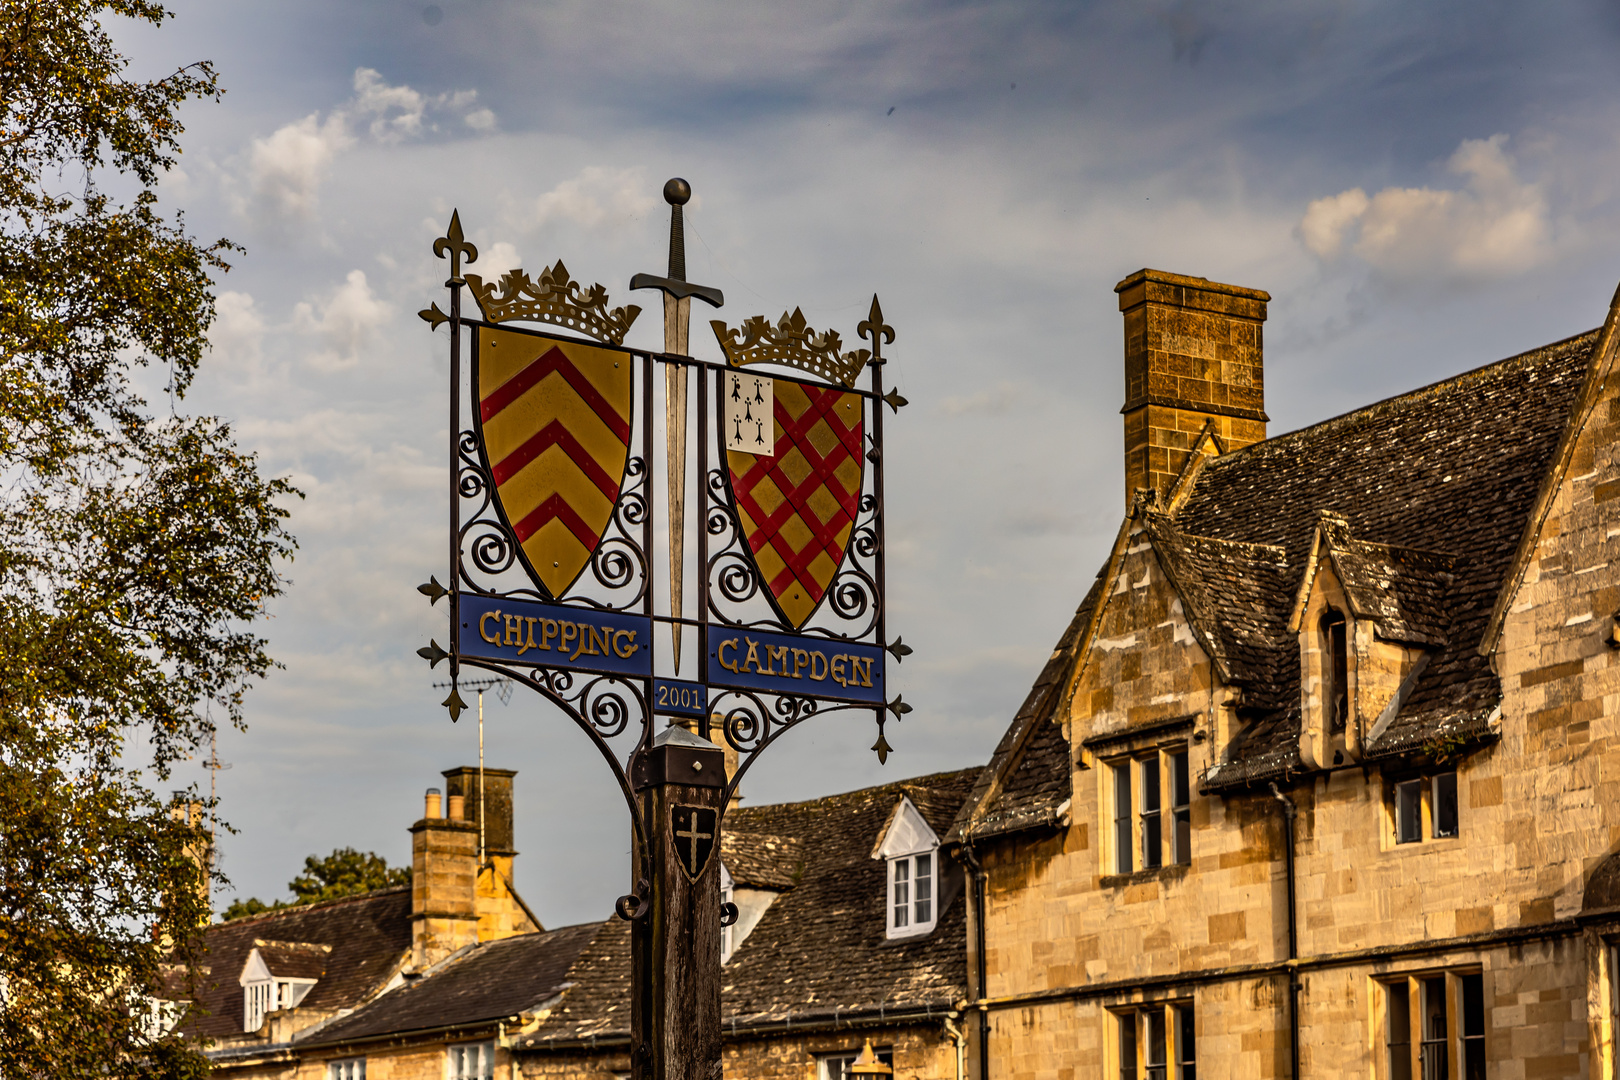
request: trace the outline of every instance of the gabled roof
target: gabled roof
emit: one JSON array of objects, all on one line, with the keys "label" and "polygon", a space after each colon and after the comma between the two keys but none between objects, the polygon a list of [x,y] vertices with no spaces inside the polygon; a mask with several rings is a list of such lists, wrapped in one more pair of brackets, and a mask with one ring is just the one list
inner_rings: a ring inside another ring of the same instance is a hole
[{"label": "gabled roof", "polygon": [[333,947],[327,944],[273,941],[255,939],[240,981],[244,982],[262,971],[262,977],[289,979],[318,979],[323,976]]},{"label": "gabled roof", "polygon": [[908,795],[902,795],[895,804],[879,833],[871,855],[872,859],[885,859],[931,851],[939,846],[939,836],[929,825]]},{"label": "gabled roof", "polygon": [[311,956],[327,945],[322,974],[299,1007],[315,1011],[355,1008],[382,988],[408,954],[411,944],[411,887],[400,886],[350,897],[287,908],[209,926],[203,931],[204,947],[197,1002],[211,1014],[188,1022],[187,1029],[214,1039],[242,1035],[243,992],[239,979],[254,948],[276,955],[277,962],[290,963],[301,949]]},{"label": "gabled roof", "polygon": [[[1501,697],[1500,684],[1478,647],[1543,474],[1548,469],[1573,402],[1585,379],[1596,330],[1493,364],[1295,432],[1266,440],[1207,463],[1176,521],[1181,530],[1198,536],[1280,546],[1299,567],[1307,561],[1322,510],[1341,518],[1356,540],[1388,547],[1381,557],[1372,548],[1350,574],[1365,595],[1382,569],[1398,577],[1390,562],[1394,552],[1446,552],[1454,561],[1444,591],[1444,612],[1420,615],[1431,633],[1444,622],[1443,639],[1396,720],[1367,751],[1370,758],[1402,753],[1440,737],[1470,740],[1489,735],[1488,718]],[[1260,782],[1298,771],[1298,702],[1290,701],[1251,721],[1207,786],[1215,790]],[[1437,566],[1430,563],[1412,576],[1431,575],[1431,583],[1408,590],[1409,596],[1435,596]],[[1288,690],[1297,695],[1297,670]]]},{"label": "gabled roof", "polygon": [[1455,557],[1443,554],[1354,539],[1348,521],[1328,511],[1323,511],[1288,625],[1296,633],[1318,568],[1329,562],[1346,595],[1354,618],[1370,622],[1381,639],[1409,644],[1438,647],[1445,644],[1450,618],[1447,594],[1454,580]]},{"label": "gabled roof", "polygon": [[[1337,523],[1324,548],[1362,617],[1371,619],[1383,637],[1422,645],[1432,651],[1398,713],[1367,749],[1371,760],[1404,754],[1438,739],[1486,739],[1502,691],[1483,648],[1492,615],[1551,482],[1553,463],[1573,428],[1572,413],[1593,373],[1600,331],[1591,331],[1218,457],[1205,454],[1178,479],[1169,514],[1151,499],[1132,508],[1182,602],[1193,632],[1226,679],[1245,688],[1244,725],[1206,782],[1206,790],[1230,790],[1299,772],[1298,642],[1289,625],[1304,574],[1318,545],[1318,523],[1324,510]],[[1068,804],[1072,773],[1070,749],[1054,714],[1085,656],[1100,597],[1116,571],[1132,523],[1128,519],[1109,559],[1000,742],[947,840],[961,840],[1054,824]]]},{"label": "gabled roof", "polygon": [[600,932],[601,924],[592,923],[484,942],[453,955],[428,974],[395,988],[352,1014],[328,1024],[297,1041],[303,1046],[328,1046],[457,1025],[492,1025],[533,1010],[566,989],[570,968]]},{"label": "gabled roof", "polygon": [[[723,969],[722,1018],[728,1029],[745,1029],[751,1024],[831,1018],[864,1011],[947,1010],[966,993],[965,959],[961,945],[965,931],[965,906],[958,895],[942,893],[939,923],[931,934],[895,941],[885,939],[886,867],[870,858],[872,845],[899,800],[908,799],[934,832],[944,832],[980,770],[972,769],[926,776],[806,802],[732,809],[723,828],[740,839],[732,850],[757,849],[755,837],[790,838],[803,854],[803,868],[793,888],[774,901]],[[629,1037],[629,924],[615,918],[603,923],[569,971],[566,981],[573,984],[520,1047],[531,1051]]]}]

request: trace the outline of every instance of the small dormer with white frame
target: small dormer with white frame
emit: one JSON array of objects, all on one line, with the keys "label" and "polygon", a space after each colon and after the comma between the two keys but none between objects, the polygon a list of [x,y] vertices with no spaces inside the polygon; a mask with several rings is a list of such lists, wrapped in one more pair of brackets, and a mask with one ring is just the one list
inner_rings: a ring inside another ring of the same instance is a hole
[{"label": "small dormer with white frame", "polygon": [[872,852],[872,858],[885,861],[885,937],[891,940],[919,937],[931,933],[937,924],[943,896],[939,837],[926,821],[909,796],[902,796],[894,808]]},{"label": "small dormer with white frame", "polygon": [[306,943],[255,941],[238,979],[243,991],[243,1032],[253,1033],[261,1030],[270,1014],[296,1008],[315,986],[324,970],[326,957],[331,951],[331,946]]}]

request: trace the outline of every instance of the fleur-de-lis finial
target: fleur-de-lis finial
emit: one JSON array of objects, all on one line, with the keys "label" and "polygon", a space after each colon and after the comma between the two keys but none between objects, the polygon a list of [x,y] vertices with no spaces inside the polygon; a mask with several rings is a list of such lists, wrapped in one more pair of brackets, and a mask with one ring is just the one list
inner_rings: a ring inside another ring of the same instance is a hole
[{"label": "fleur-de-lis finial", "polygon": [[876,366],[885,363],[881,353],[881,348],[884,341],[892,344],[895,339],[895,330],[883,322],[883,316],[877,295],[874,294],[868,318],[857,325],[857,333],[860,338],[869,339],[872,344],[872,356],[870,362]]},{"label": "fleur-de-lis finial", "polygon": [[451,283],[459,285],[463,283],[460,266],[463,255],[468,263],[475,262],[478,254],[475,246],[465,240],[459,218],[459,210],[453,210],[452,217],[446,236],[436,239],[433,245],[433,252],[437,257],[445,258],[447,253],[451,263]]}]

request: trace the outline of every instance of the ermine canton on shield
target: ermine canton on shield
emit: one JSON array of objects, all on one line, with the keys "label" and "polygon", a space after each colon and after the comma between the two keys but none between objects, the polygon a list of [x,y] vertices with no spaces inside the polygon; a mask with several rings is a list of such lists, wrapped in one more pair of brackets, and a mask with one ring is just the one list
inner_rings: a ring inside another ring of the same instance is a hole
[{"label": "ermine canton on shield", "polygon": [[561,597],[589,563],[611,521],[624,476],[631,436],[632,376],[629,356],[621,351],[480,326],[475,357],[477,418],[500,512],[516,539],[523,562],[551,597]]},{"label": "ermine canton on shield", "polygon": [[[783,621],[796,630],[804,626],[821,602],[845,555],[857,513],[863,478],[863,400],[858,394],[781,378],[770,380],[774,423],[774,439],[771,456],[727,450],[728,469],[735,510],[762,579]],[[731,441],[722,430],[722,447]]]}]

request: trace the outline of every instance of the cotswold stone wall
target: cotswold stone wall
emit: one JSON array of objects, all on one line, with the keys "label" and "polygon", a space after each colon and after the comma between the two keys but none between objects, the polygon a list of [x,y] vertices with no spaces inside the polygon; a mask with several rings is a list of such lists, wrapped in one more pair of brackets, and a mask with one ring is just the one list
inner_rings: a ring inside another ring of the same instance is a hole
[{"label": "cotswold stone wall", "polygon": [[[1614,388],[1593,401],[1508,608],[1494,662],[1503,690],[1498,741],[1462,757],[1441,738],[1410,762],[1363,768],[1352,760],[1329,775],[1281,785],[1296,805],[1301,1077],[1388,1077],[1388,983],[1441,975],[1482,977],[1488,1075],[1513,1080],[1546,1077],[1612,1078],[1616,1070],[1612,947],[1620,940],[1620,906],[1583,916],[1584,891],[1595,867],[1620,849],[1620,572],[1620,398]],[[1070,824],[1058,834],[1002,840],[980,854],[991,877],[987,918],[992,1077],[1031,1080],[1117,1075],[1116,1015],[1148,1001],[1193,1003],[1198,1064],[1205,1076],[1284,1077],[1290,1069],[1283,817],[1270,792],[1193,799],[1191,865],[1115,874],[1110,764],[1185,742],[1197,775],[1237,730],[1221,686],[1150,546],[1139,532],[1131,536],[1087,662],[1061,717],[1076,754]],[[1421,842],[1396,843],[1393,788],[1406,779],[1424,779]],[[1433,836],[1431,777],[1456,771],[1459,835]],[[1081,747],[1096,736],[1190,716],[1184,729]],[[1456,1030],[1461,999],[1447,1002]]]}]

